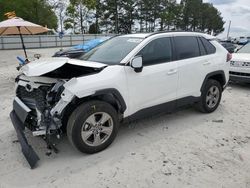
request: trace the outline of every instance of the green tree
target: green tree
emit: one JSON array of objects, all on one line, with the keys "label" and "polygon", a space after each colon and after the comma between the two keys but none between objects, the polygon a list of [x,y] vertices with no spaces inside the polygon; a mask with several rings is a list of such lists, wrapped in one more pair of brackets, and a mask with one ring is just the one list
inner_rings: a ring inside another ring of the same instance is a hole
[{"label": "green tree", "polygon": [[134,22],[137,17],[138,16],[136,6],[137,8],[137,2],[133,0],[128,0],[125,2],[124,0],[122,7],[123,16],[121,16],[118,20],[120,24],[119,27],[119,32],[124,33],[130,33],[132,32],[132,28],[134,24]]},{"label": "green tree", "polygon": [[202,0],[182,0],[181,2],[182,8],[183,6],[182,14],[183,18],[182,19],[182,26],[181,24],[182,29],[187,30],[189,30],[196,31],[196,30],[199,25],[199,20],[201,16],[202,6]]},{"label": "green tree", "polygon": [[216,34],[218,34],[224,31],[224,26],[223,28],[224,23],[223,18],[222,20],[221,14],[212,4],[208,3],[204,3],[202,6],[202,10],[201,23],[201,30],[203,31],[212,32],[212,31]]},{"label": "green tree", "polygon": [[86,22],[87,15],[91,9],[95,9],[96,5],[96,0],[70,0],[70,2],[69,6],[71,6],[71,10],[73,8],[76,10],[72,11],[77,14],[78,14],[76,18],[79,18],[79,21],[78,21],[80,24],[80,30],[82,34],[85,32],[84,25],[85,20]]},{"label": "green tree", "polygon": [[73,30],[73,33],[76,33],[77,21],[78,12],[77,12],[75,7],[73,6],[75,5],[70,4],[69,5],[66,10],[66,19],[64,21],[64,27],[66,30],[71,29]]},{"label": "green tree", "polygon": [[164,30],[162,29],[167,28],[167,30],[170,30],[170,27],[175,25],[177,23],[176,20],[180,17],[179,13],[178,4],[177,5],[176,0],[161,0],[161,5],[160,3],[161,10],[159,14],[160,20],[160,30]]},{"label": "green tree", "polygon": [[121,12],[122,1],[120,0],[105,0],[101,3],[103,3],[103,7],[105,10],[104,17],[104,21],[106,24],[109,23],[113,25],[112,30],[110,30],[118,34],[119,26],[119,19]]},{"label": "green tree", "polygon": [[89,30],[89,34],[96,34],[98,31],[97,32],[96,27],[95,23],[94,23],[90,25]]},{"label": "green tree", "polygon": [[28,0],[30,1],[24,0],[14,0],[8,1],[4,0],[0,0],[0,19],[1,21],[7,19],[3,16],[6,12],[15,11],[17,16],[22,18],[28,21],[33,22],[40,25],[46,26],[51,29],[57,29],[57,24],[58,20],[50,5],[48,4],[46,0]]}]

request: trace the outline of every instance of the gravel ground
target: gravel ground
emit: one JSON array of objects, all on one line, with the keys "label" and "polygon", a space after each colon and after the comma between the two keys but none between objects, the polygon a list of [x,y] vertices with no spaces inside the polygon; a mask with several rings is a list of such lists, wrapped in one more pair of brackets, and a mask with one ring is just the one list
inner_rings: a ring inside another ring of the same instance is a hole
[{"label": "gravel ground", "polygon": [[[14,95],[14,79],[18,72],[14,69],[17,65],[15,55],[23,55],[22,50],[10,50],[8,51],[0,51],[0,94],[1,100],[0,115],[0,188],[11,187],[82,187],[104,188],[135,187],[172,187],[181,188],[185,187],[210,188],[222,187],[227,188],[250,188],[250,90],[250,85],[238,84],[231,84],[224,92],[221,104],[216,112],[209,114],[202,114],[192,109],[185,109],[176,113],[146,119],[121,126],[118,136],[112,145],[104,151],[93,155],[82,154],[73,149],[68,143],[67,138],[63,138],[58,144],[60,153],[47,156],[44,142],[38,138],[33,138],[28,132],[28,140],[37,152],[41,159],[37,168],[33,170],[30,169],[21,152],[14,129],[10,121],[9,114],[12,108],[12,102]],[[37,49],[35,50],[28,50],[28,54],[40,53],[44,56],[51,56],[57,49]]]}]

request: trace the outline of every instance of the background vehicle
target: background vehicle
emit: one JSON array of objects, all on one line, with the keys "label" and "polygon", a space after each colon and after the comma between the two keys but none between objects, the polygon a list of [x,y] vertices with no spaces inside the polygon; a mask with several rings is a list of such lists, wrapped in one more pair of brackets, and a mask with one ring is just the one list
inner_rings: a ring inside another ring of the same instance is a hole
[{"label": "background vehicle", "polygon": [[221,42],[221,45],[225,48],[226,48],[227,51],[231,53],[234,53],[236,48],[236,47],[233,43],[229,42]]},{"label": "background vehicle", "polygon": [[61,50],[57,52],[52,56],[55,57],[62,57],[77,58],[83,55],[87,52],[94,48],[95,47],[109,39],[111,37],[102,37],[104,38],[94,39],[90,40],[82,44],[81,44],[74,46],[71,48],[63,50]]},{"label": "background vehicle", "polygon": [[[95,153],[103,150],[111,144],[116,136],[120,122],[129,121],[151,115],[170,112],[182,106],[193,104],[202,112],[209,113],[215,111],[220,103],[223,90],[226,86],[229,79],[229,66],[230,54],[211,36],[199,33],[185,32],[166,32],[168,33],[134,34],[115,37],[98,46],[79,58],[79,60],[75,59],[62,58],[40,59],[25,65],[22,69],[24,74],[16,78],[17,89],[11,119],[19,137],[25,139],[23,132],[24,126],[28,127],[35,135],[45,136],[48,146],[54,146],[50,142],[50,136],[55,135],[59,137],[62,130],[66,130],[68,138],[72,145],[80,151],[86,153]],[[34,155],[26,140],[21,143],[24,154],[29,153],[26,157],[28,161],[37,161],[29,158]]]},{"label": "background vehicle", "polygon": [[248,39],[245,37],[239,37],[234,39],[234,43],[241,45],[244,45],[248,43]]},{"label": "background vehicle", "polygon": [[230,80],[235,81],[246,82],[250,83],[250,43],[248,43],[237,51],[237,52],[232,54],[232,59],[230,63]]}]

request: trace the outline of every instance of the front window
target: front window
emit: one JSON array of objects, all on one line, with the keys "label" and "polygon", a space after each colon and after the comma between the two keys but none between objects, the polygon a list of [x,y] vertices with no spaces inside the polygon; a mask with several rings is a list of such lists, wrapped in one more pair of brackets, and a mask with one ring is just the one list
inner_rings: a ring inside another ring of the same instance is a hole
[{"label": "front window", "polygon": [[237,53],[250,53],[250,43],[247,44],[241,48],[240,49]]},{"label": "front window", "polygon": [[116,37],[107,41],[93,49],[79,58],[79,59],[89,61],[104,63],[110,65],[112,65],[119,64],[123,58],[124,59],[143,39],[142,38],[128,37]]},{"label": "front window", "polygon": [[153,65],[157,64],[170,62],[172,59],[172,52],[171,39],[168,37],[164,37],[166,38],[159,38],[152,41],[143,48],[137,55],[138,56],[142,56],[143,60],[143,64],[144,66]]}]

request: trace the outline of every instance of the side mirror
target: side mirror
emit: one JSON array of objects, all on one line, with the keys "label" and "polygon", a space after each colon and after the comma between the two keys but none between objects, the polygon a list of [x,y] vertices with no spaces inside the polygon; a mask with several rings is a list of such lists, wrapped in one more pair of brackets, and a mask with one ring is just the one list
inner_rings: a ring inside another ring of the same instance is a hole
[{"label": "side mirror", "polygon": [[141,56],[136,56],[138,57],[134,57],[131,61],[130,65],[134,70],[136,73],[142,72],[143,67],[142,58]]}]

